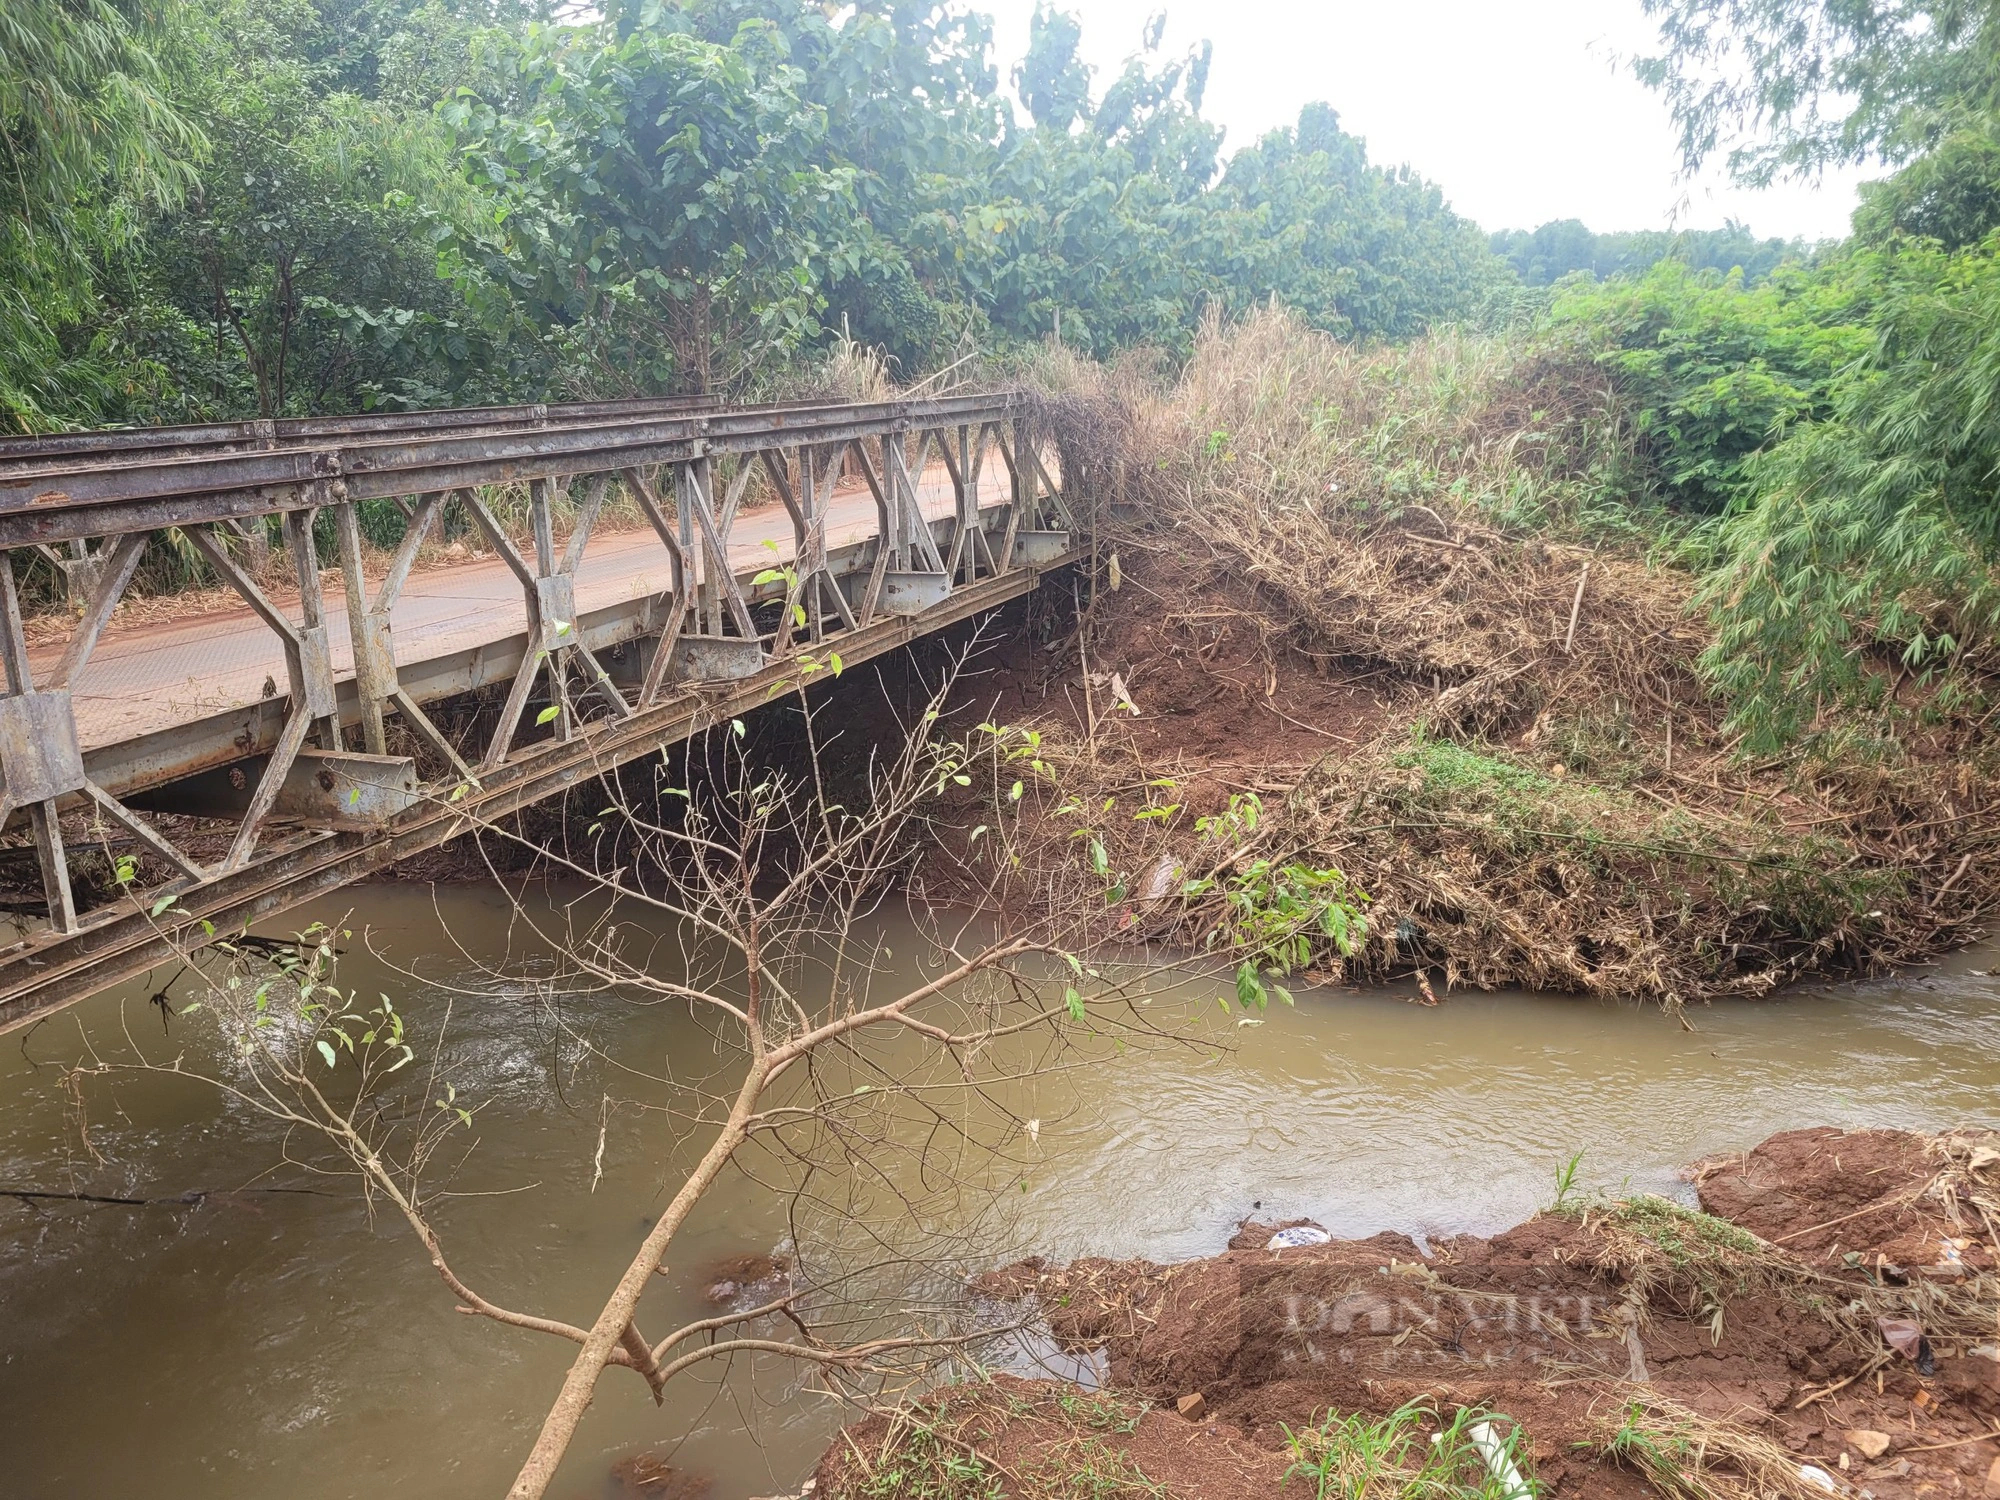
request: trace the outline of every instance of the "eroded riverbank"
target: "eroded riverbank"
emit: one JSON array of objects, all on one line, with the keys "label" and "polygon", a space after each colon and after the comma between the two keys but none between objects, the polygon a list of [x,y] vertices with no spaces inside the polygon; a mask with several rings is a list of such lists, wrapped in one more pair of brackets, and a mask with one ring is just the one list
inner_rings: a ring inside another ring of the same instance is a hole
[{"label": "eroded riverbank", "polygon": [[[982,1278],[984,1294],[1041,1312],[1064,1351],[1098,1359],[1104,1382],[1095,1394],[1046,1382],[968,1380],[912,1410],[852,1427],[821,1461],[815,1492],[828,1500],[864,1500],[950,1476],[949,1494],[1070,1495],[1078,1469],[1099,1475],[1111,1492],[1231,1500],[1277,1495],[1805,1496],[1834,1492],[1900,1497],[1993,1492],[2000,1482],[2000,1136],[1818,1129],[1790,1132],[1690,1169],[1699,1208],[1658,1197],[1576,1198],[1496,1236],[1456,1235],[1422,1243],[1397,1232],[1332,1242],[1316,1224],[1247,1220],[1221,1255],[1172,1264],[1087,1258],[1059,1267],[1036,1258]],[[1465,1436],[1482,1425],[1504,1445],[1507,1468]]]}]

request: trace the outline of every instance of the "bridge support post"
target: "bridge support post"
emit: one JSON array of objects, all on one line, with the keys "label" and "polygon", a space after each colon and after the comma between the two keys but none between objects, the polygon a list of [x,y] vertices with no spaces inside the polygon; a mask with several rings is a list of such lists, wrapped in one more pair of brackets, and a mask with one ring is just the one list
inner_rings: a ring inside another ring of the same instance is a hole
[{"label": "bridge support post", "polygon": [[77,930],[77,918],[60,821],[60,801],[80,793],[101,817],[108,815],[142,846],[191,877],[202,878],[203,870],[137,814],[92,782],[85,772],[70,691],[144,553],[145,535],[125,535],[105,544],[92,560],[98,565],[93,593],[82,604],[81,617],[58,665],[39,691],[30,667],[10,552],[0,552],[0,665],[4,665],[7,693],[0,700],[0,770],[7,784],[0,796],[0,824],[18,806],[28,807],[51,925],[63,933]]},{"label": "bridge support post", "polygon": [[794,550],[791,579],[772,646],[774,656],[790,650],[795,633],[802,627],[808,639],[816,643],[825,636],[828,606],[849,630],[855,627],[858,619],[843,590],[827,568],[827,510],[845,445],[832,444],[822,452],[808,443],[797,448],[798,485],[795,493],[783,451],[764,450],[760,458],[794,524]]},{"label": "bridge support post", "polygon": [[[951,590],[952,573],[939,550],[908,465],[905,434],[900,430],[883,436],[882,445],[890,512],[897,518],[896,570],[884,579],[883,603],[888,613],[914,617],[943,602]],[[918,473],[927,455],[929,437],[918,438]]]},{"label": "bridge support post", "polygon": [[[635,468],[620,472],[669,554],[672,591],[667,624],[641,687],[641,706],[652,702],[676,672],[698,682],[730,680],[756,672],[764,663],[761,641],[728,554],[728,537],[753,467],[746,454],[728,486],[719,516],[713,500],[714,464],[710,454],[700,453],[675,466],[675,513],[670,520],[652,484]],[[787,503],[797,523],[796,503]]]},{"label": "bridge support post", "polygon": [[530,502],[536,561],[532,569],[475,492],[465,488],[458,493],[489,542],[522,584],[528,625],[528,644],[481,763],[481,770],[495,769],[506,760],[536,680],[545,670],[558,739],[568,740],[577,728],[566,676],[572,667],[582,676],[585,693],[596,692],[618,718],[629,717],[633,710],[582,637],[574,586],[575,575],[607,495],[609,475],[592,475],[561,558],[555,553],[550,478],[530,479]]},{"label": "bridge support post", "polygon": [[0,768],[6,776],[5,807],[26,806],[30,817],[51,925],[64,933],[75,931],[77,918],[58,813],[57,798],[82,786],[83,774],[66,690],[57,696],[34,692],[10,551],[0,554],[0,661],[4,661],[7,695],[0,703]]},{"label": "bridge support post", "polygon": [[366,753],[380,755],[387,753],[386,712],[393,706],[413,732],[441,754],[457,775],[470,780],[473,774],[457,749],[401,687],[394,652],[391,615],[433,521],[442,511],[445,495],[442,491],[425,494],[406,510],[406,529],[371,605],[368,600],[358,517],[353,502],[337,506],[336,521],[347,602],[347,616]]},{"label": "bridge support post", "polygon": [[984,439],[975,451],[968,426],[961,425],[938,437],[938,445],[954,489],[957,522],[945,571],[957,576],[961,585],[969,585],[979,577],[979,555],[984,552],[988,574],[999,571],[979,519],[978,508],[979,465],[984,453]]},{"label": "bridge support post", "polygon": [[282,525],[300,587],[302,624],[295,625],[242,570],[208,528],[193,528],[185,532],[221,577],[232,586],[279,637],[285,652],[290,692],[286,721],[251,799],[223,867],[224,871],[238,870],[253,857],[262,826],[295,759],[310,734],[316,733],[323,748],[334,751],[341,749],[338,714],[317,556],[312,535],[316,507],[285,512]]},{"label": "bridge support post", "polygon": [[[345,502],[335,508],[336,527],[365,752],[382,756],[387,750],[383,705],[395,688],[393,653],[387,649],[387,618],[382,619],[382,639],[374,635],[366,592],[357,508],[353,502]],[[385,665],[388,682],[383,681]]]}]

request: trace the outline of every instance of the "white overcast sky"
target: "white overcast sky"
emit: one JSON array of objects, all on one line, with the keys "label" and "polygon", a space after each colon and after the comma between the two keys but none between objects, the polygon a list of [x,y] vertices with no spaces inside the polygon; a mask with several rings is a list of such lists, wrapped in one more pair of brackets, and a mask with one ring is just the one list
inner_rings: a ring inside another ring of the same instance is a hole
[{"label": "white overcast sky", "polygon": [[[1083,22],[1083,55],[1098,68],[1099,87],[1138,49],[1146,18],[1163,9],[1168,18],[1162,53],[1177,54],[1204,37],[1216,44],[1204,114],[1229,130],[1225,150],[1246,144],[1273,126],[1292,123],[1303,103],[1323,99],[1339,111],[1344,128],[1365,138],[1373,162],[1412,165],[1443,188],[1455,207],[1487,228],[1531,228],[1552,219],[1577,217],[1595,230],[1716,226],[1734,216],[1759,234],[1828,239],[1846,234],[1857,182],[1882,172],[1852,172],[1756,192],[1735,188],[1717,168],[1692,183],[1679,180],[1674,136],[1663,101],[1632,78],[1628,58],[1653,40],[1638,0],[1058,0]],[[971,0],[995,18],[1003,83],[1024,49],[1033,0]]]}]

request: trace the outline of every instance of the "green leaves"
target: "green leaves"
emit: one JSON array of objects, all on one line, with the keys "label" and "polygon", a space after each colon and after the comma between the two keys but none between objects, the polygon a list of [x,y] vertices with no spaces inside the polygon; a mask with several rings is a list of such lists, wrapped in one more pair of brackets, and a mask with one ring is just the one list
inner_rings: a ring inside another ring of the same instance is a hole
[{"label": "green leaves", "polygon": [[30,431],[88,414],[109,381],[123,372],[65,354],[59,337],[93,310],[97,267],[124,258],[142,225],[162,207],[177,208],[195,181],[195,166],[209,145],[185,100],[170,99],[158,57],[160,15],[145,8],[55,0],[10,0],[0,23],[0,140],[6,141],[8,164],[0,214],[0,421],[11,430]]},{"label": "green leaves", "polygon": [[1810,179],[1830,165],[1905,161],[1936,143],[1945,122],[1990,117],[1994,72],[1991,20],[1986,13],[1935,0],[1849,5],[1820,0],[1647,0],[1659,29],[1661,52],[1636,62],[1640,79],[1665,95],[1679,134],[1685,174],[1692,178],[1725,141],[1730,143],[1729,166],[1739,180],[1759,187],[1784,174]]},{"label": "green leaves", "polygon": [[1267,994],[1264,984],[1253,963],[1246,961],[1239,965],[1235,973],[1234,986],[1238,1005],[1245,1010],[1252,1008],[1263,1009],[1267,1002]]},{"label": "green leaves", "polygon": [[445,1096],[434,1101],[434,1108],[441,1112],[445,1112],[457,1119],[460,1124],[470,1127],[473,1121],[471,1112],[458,1103],[455,1087],[447,1083]]},{"label": "green leaves", "polygon": [[1750,494],[1719,529],[1721,562],[1701,589],[1717,633],[1701,664],[1730,705],[1729,729],[1744,732],[1746,750],[1767,754],[1801,733],[1826,703],[1883,707],[1890,675],[1869,647],[1878,641],[1895,654],[1899,670],[1941,679],[1936,705],[1949,712],[1980,688],[1957,669],[1963,645],[2000,627],[2000,505],[1991,480],[2000,459],[2000,421],[1990,396],[2000,375],[2000,261],[1991,247],[1954,255],[1920,244],[1851,257],[1839,274],[1874,301],[1873,331],[1856,329],[1867,349],[1834,380],[1826,410],[1796,424],[1746,465]]},{"label": "green leaves", "polygon": [[1369,898],[1352,889],[1340,869],[1265,858],[1242,860],[1243,842],[1261,815],[1261,804],[1254,794],[1237,794],[1223,812],[1196,820],[1205,839],[1239,851],[1239,861],[1212,877],[1189,880],[1181,888],[1188,897],[1222,894],[1225,914],[1209,935],[1208,946],[1242,954],[1233,979],[1238,1006],[1263,1010],[1273,992],[1288,1006],[1295,1001],[1288,989],[1266,981],[1263,970],[1287,976],[1311,963],[1314,936],[1329,939],[1340,956],[1353,956],[1367,936],[1367,921],[1360,908]]},{"label": "green leaves", "polygon": [[[756,328],[786,344],[809,330],[815,223],[849,187],[847,173],[821,163],[825,115],[800,97],[806,79],[750,25],[725,42],[704,40],[670,8],[633,13],[634,25],[549,27],[506,38],[512,77],[507,107],[463,97],[446,105],[446,117],[460,135],[467,178],[498,197],[495,229],[506,247],[504,285],[530,319],[544,330],[615,315],[659,373],[693,389],[733,329]],[[621,317],[621,303],[645,309],[643,321]]]},{"label": "green leaves", "polygon": [[1668,258],[1640,277],[1559,290],[1549,312],[1550,333],[1558,347],[1580,347],[1610,373],[1644,443],[1653,482],[1676,508],[1712,514],[1726,510],[1751,487],[1753,457],[1795,421],[1826,413],[1836,375],[1869,348],[1868,332],[1852,320],[1840,273],[1813,278],[1795,269],[1750,288]]}]

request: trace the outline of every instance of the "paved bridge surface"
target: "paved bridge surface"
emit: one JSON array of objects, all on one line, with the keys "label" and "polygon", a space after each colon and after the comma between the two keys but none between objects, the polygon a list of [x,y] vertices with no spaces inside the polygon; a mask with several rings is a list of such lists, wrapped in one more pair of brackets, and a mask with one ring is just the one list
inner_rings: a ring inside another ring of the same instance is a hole
[{"label": "paved bridge surface", "polygon": [[[0,953],[0,1030],[24,1023],[199,944],[358,878],[762,701],[816,652],[856,662],[1006,602],[1073,558],[1072,517],[1047,440],[1021,396],[1007,393],[926,402],[736,408],[669,400],[295,420],[0,441],[0,663],[6,670],[0,705],[0,850],[34,851],[48,915]],[[175,618],[119,606],[150,547],[192,547],[237,601]],[[146,875],[97,908],[80,911],[69,862],[82,849],[139,857]],[[64,579],[73,625],[23,627],[19,551],[31,551]],[[403,539],[387,557],[363,546],[357,503],[391,499],[405,515]],[[471,529],[481,552],[418,569],[448,507]],[[635,529],[599,525],[615,491]],[[275,529],[289,566],[268,561]]]}]

